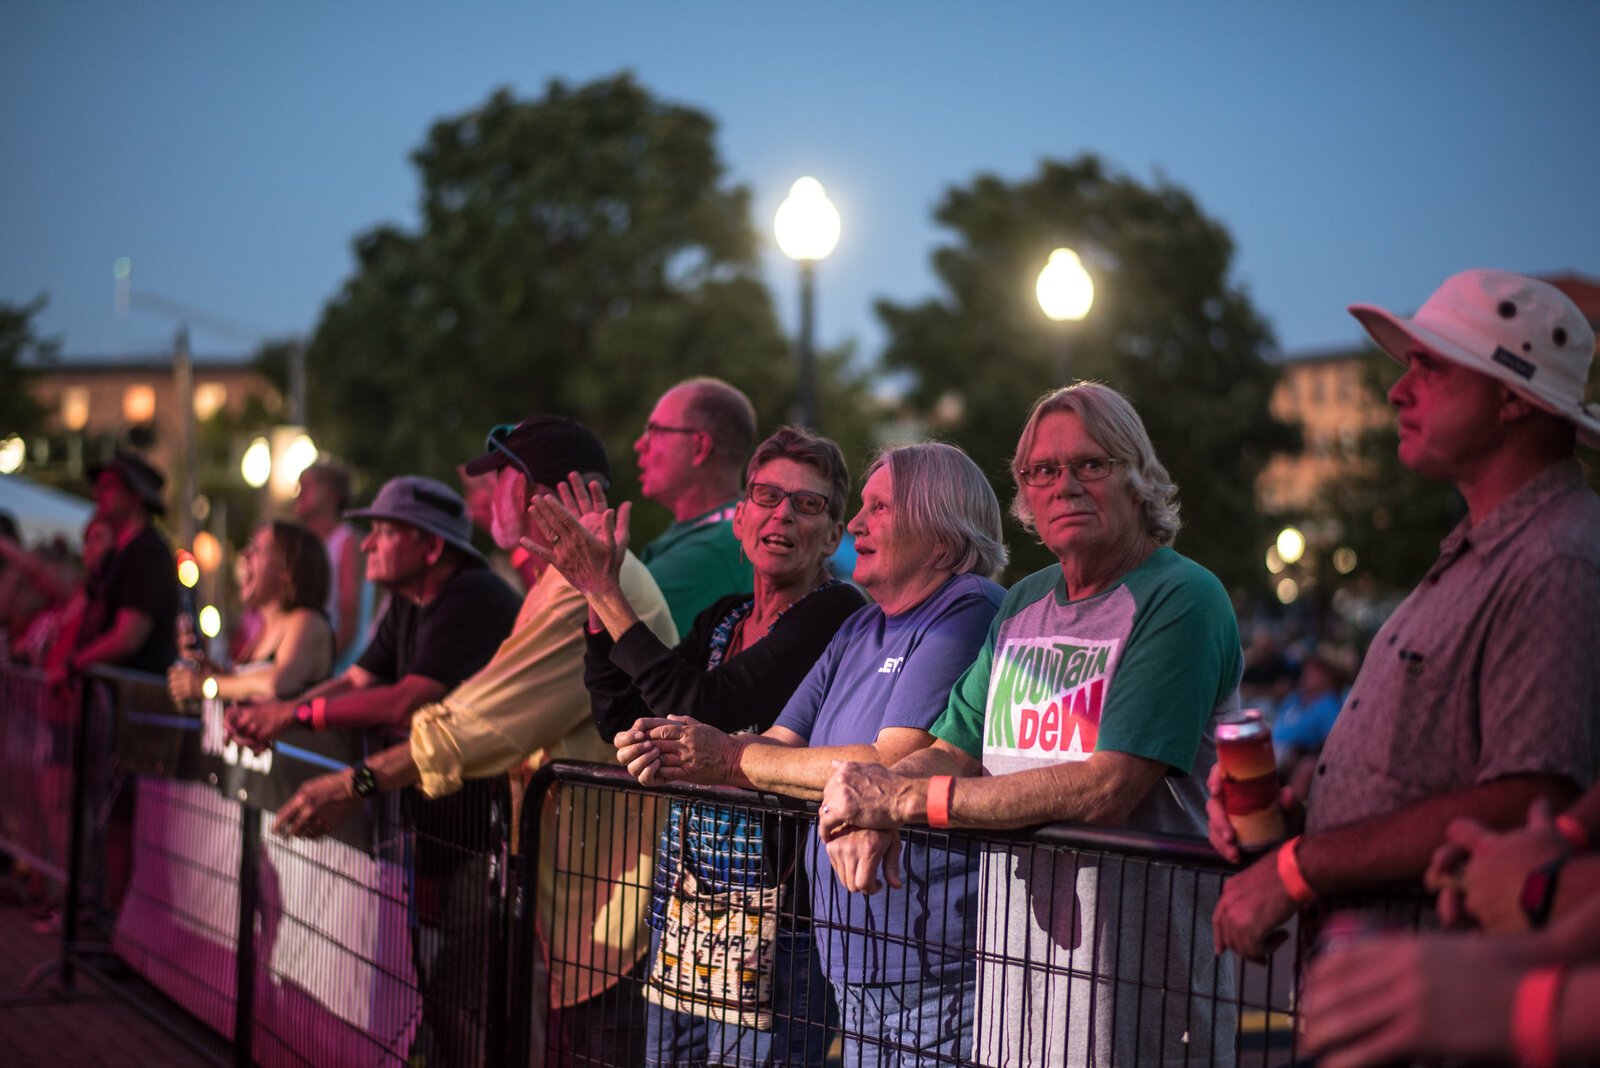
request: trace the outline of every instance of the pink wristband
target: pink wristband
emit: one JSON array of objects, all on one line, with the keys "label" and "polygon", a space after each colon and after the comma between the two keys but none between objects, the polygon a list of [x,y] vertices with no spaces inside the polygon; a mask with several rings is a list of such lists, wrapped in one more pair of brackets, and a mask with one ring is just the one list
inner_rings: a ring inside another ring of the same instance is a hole
[{"label": "pink wristband", "polygon": [[1284,843],[1278,850],[1276,856],[1276,869],[1281,883],[1286,893],[1295,904],[1303,906],[1314,900],[1318,895],[1304,877],[1300,868],[1296,852],[1300,841],[1300,836],[1295,836]]},{"label": "pink wristband", "polygon": [[1566,965],[1552,965],[1529,970],[1520,980],[1513,997],[1511,1023],[1512,1052],[1520,1068],[1555,1068],[1558,1060],[1556,1033],[1558,999]]},{"label": "pink wristband", "polygon": [[949,828],[950,806],[953,793],[954,779],[949,774],[930,777],[928,784],[927,809],[927,824],[933,828]]},{"label": "pink wristband", "polygon": [[1589,850],[1592,844],[1586,828],[1574,817],[1568,814],[1563,814],[1556,817],[1554,822],[1556,829],[1560,835],[1574,852],[1585,852]]},{"label": "pink wristband", "polygon": [[318,696],[311,701],[311,725],[313,730],[321,732],[328,729],[326,716],[327,704],[327,698]]}]

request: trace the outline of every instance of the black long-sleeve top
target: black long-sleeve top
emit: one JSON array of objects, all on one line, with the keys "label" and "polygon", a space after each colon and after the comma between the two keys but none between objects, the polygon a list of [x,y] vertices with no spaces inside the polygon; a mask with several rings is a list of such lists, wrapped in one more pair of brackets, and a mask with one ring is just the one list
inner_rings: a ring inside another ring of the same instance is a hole
[{"label": "black long-sleeve top", "polygon": [[815,590],[785,610],[765,637],[711,669],[706,669],[712,634],[729,613],[752,597],[748,593],[725,596],[698,615],[689,633],[676,647],[668,648],[641,623],[636,624],[614,642],[607,632],[588,633],[584,680],[590,692],[592,716],[598,731],[608,741],[644,716],[690,715],[727,733],[745,729],[764,730],[771,725],[846,618],[867,602],[855,587],[842,583]]}]

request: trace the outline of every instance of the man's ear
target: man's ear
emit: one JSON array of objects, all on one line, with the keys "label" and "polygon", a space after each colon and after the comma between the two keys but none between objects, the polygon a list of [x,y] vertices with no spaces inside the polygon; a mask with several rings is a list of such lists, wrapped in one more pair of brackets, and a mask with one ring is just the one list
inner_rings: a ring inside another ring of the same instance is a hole
[{"label": "man's ear", "polygon": [[446,547],[446,542],[441,536],[434,534],[426,534],[427,544],[425,559],[430,567],[438,563],[444,554]]},{"label": "man's ear", "polygon": [[693,436],[695,445],[692,460],[694,466],[702,466],[710,462],[715,451],[713,439],[709,433],[704,431],[695,431]]},{"label": "man's ear", "polygon": [[1509,424],[1517,423],[1542,413],[1544,410],[1512,389],[1501,386],[1502,397],[1498,414],[1503,422]]}]

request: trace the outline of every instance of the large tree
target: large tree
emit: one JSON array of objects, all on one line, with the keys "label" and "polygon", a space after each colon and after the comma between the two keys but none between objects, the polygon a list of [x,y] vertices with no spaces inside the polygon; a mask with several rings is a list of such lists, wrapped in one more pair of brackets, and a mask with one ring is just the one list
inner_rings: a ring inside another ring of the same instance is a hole
[{"label": "large tree", "polygon": [[552,81],[541,98],[524,102],[501,90],[467,114],[437,122],[414,157],[422,183],[421,225],[415,234],[385,225],[356,239],[357,270],[325,312],[308,351],[310,423],[322,441],[374,476],[418,471],[448,478],[453,465],[481,450],[486,429],[542,411],[582,418],[606,438],[627,493],[632,490],[628,448],[656,395],[683,376],[723,376],[750,394],[767,426],[781,418],[793,387],[793,363],[757,269],[747,190],[727,182],[715,147],[713,119],[696,109],[661,102],[626,75],[576,87]]},{"label": "large tree", "polygon": [[[957,239],[933,253],[944,294],[913,306],[880,302],[877,309],[891,336],[884,360],[890,369],[911,373],[910,401],[978,460],[1005,502],[1013,493],[1007,463],[1030,401],[1065,378],[1097,378],[1126,393],[1140,410],[1160,455],[1180,487],[1184,525],[1177,544],[1235,588],[1258,584],[1269,521],[1256,512],[1254,479],[1270,453],[1296,447],[1299,435],[1270,416],[1267,403],[1278,372],[1263,358],[1272,342],[1270,331],[1230,272],[1235,248],[1224,226],[1204,214],[1189,193],[1163,180],[1147,185],[1110,171],[1098,158],[1088,155],[1071,162],[1044,161],[1034,176],[1017,182],[985,175],[946,194],[935,216]],[[1057,325],[1044,317],[1035,300],[1034,283],[1053,248],[1076,248],[1096,279],[1096,303],[1082,323]],[[1050,558],[1019,530],[1012,529],[1013,575],[1043,564]]]},{"label": "large tree", "polygon": [[28,390],[27,383],[33,368],[55,361],[59,348],[58,340],[39,338],[34,329],[33,318],[45,305],[45,298],[41,296],[25,304],[18,305],[0,301],[0,381],[6,384],[0,391],[0,439],[37,432],[43,425],[44,414]]}]

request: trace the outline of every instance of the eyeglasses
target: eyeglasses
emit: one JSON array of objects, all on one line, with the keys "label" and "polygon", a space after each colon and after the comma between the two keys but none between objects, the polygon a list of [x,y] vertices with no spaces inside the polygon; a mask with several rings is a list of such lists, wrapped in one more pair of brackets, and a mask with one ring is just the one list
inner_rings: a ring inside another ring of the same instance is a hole
[{"label": "eyeglasses", "polygon": [[1089,483],[1104,480],[1111,475],[1116,465],[1128,461],[1109,457],[1088,457],[1070,461],[1045,460],[1017,468],[1017,474],[1023,483],[1031,487],[1040,488],[1053,486],[1060,478],[1064,471],[1069,471],[1079,483]]},{"label": "eyeglasses", "polygon": [[763,508],[776,509],[786,498],[792,501],[794,510],[802,515],[811,516],[822,514],[828,508],[829,498],[825,495],[803,490],[787,491],[773,484],[756,482],[749,485],[746,492],[747,499]]},{"label": "eyeglasses", "polygon": [[673,426],[650,421],[645,424],[644,436],[655,434],[676,433],[685,434],[694,434],[703,432],[700,428],[683,426]]},{"label": "eyeglasses", "polygon": [[512,465],[523,474],[530,488],[539,482],[518,454],[505,441],[516,428],[518,424],[501,424],[489,430],[485,445],[486,451],[502,453]]}]

